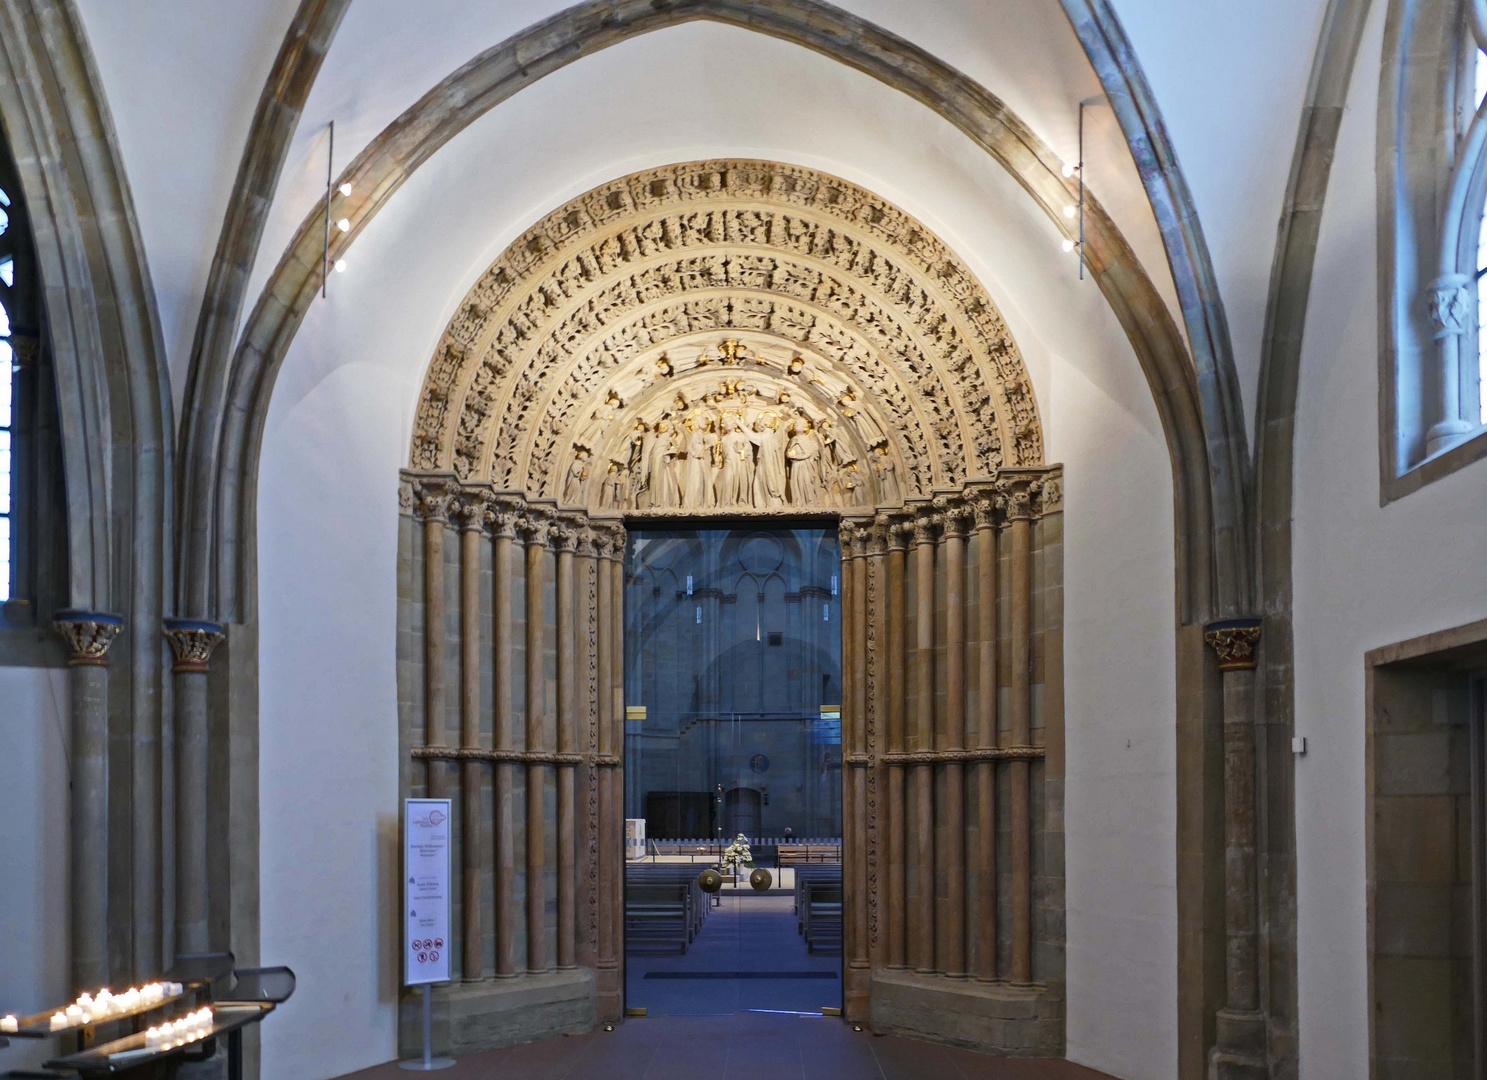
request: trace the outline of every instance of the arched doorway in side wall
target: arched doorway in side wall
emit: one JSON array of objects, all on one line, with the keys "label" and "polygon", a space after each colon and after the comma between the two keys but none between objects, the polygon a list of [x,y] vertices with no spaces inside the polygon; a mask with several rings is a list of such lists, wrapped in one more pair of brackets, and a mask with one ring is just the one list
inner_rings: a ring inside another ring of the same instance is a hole
[{"label": "arched doorway in side wall", "polygon": [[[676,523],[662,520],[629,523],[625,573],[624,757],[626,837],[624,924],[626,1008],[652,1015],[716,1014],[746,1011],[819,1014],[842,1005],[841,563],[835,522]],[[706,892],[698,877],[711,868],[723,879],[716,893]]]}]

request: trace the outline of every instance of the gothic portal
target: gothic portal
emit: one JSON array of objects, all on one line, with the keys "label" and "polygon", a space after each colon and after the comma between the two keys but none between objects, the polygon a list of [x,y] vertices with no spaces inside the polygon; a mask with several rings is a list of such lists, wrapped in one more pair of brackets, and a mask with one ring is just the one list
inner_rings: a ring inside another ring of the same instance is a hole
[{"label": "gothic portal", "polygon": [[[550,213],[508,247],[470,291],[437,345],[423,384],[401,500],[398,660],[405,791],[455,797],[461,877],[455,944],[463,978],[438,1003],[454,1049],[489,1045],[497,1028],[536,1037],[623,1010],[625,815],[646,810],[623,754],[627,712],[647,705],[627,697],[625,595],[660,573],[626,542],[631,526],[684,531],[734,521],[739,544],[803,516],[834,529],[841,560],[827,604],[841,622],[822,666],[840,677],[811,695],[839,708],[843,995],[847,1016],[994,1050],[1063,1052],[1061,472],[1044,462],[1039,414],[1020,355],[993,303],[964,264],[924,226],[872,193],[818,171],[763,161],[704,161],[645,171],[604,184]],[[696,703],[710,680],[750,678],[737,663],[678,687],[681,666],[649,671],[651,700]],[[767,827],[762,792],[733,780],[720,817]],[[679,801],[653,814],[681,829],[688,808]],[[649,582],[676,595],[685,584]]]}]

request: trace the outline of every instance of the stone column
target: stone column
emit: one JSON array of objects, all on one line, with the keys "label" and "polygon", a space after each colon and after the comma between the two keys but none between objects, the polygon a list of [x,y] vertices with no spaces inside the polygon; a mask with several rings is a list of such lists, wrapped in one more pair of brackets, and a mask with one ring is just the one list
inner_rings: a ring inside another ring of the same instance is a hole
[{"label": "stone column", "polygon": [[[988,752],[998,744],[997,587],[998,555],[995,496],[981,492],[974,501],[978,564],[978,683],[979,687],[977,749]],[[995,761],[985,757],[977,763],[978,833],[978,946],[977,979],[984,981],[997,979],[997,898]]]},{"label": "stone column", "polygon": [[[496,749],[507,755],[517,749],[514,729],[513,628],[513,551],[519,514],[513,505],[502,505],[492,513],[494,589],[493,602],[494,642],[494,732]],[[517,764],[508,759],[496,762],[494,773],[495,856],[494,875],[496,948],[495,959],[497,978],[517,975],[515,949],[516,932],[514,786]]]},{"label": "stone column", "polygon": [[[571,524],[563,523],[553,531],[556,551],[557,718],[557,753],[566,756],[575,754],[576,711],[574,597],[574,552],[576,533]],[[557,901],[557,966],[561,969],[573,968],[575,963],[575,767],[571,760],[561,757],[557,765],[557,850],[558,872]]]},{"label": "stone column", "polygon": [[[546,693],[544,651],[544,599],[545,567],[551,522],[543,512],[530,509],[523,523],[526,577],[526,751],[530,756],[544,753],[543,725],[546,712]],[[526,775],[527,970],[536,974],[548,970],[545,946],[545,881],[546,877],[544,803],[546,766],[539,761],[528,760]]]},{"label": "stone column", "polygon": [[[424,742],[426,746],[444,746],[445,678],[445,626],[446,612],[444,543],[451,499],[447,490],[437,485],[422,486],[419,494],[424,526],[425,666]],[[445,764],[429,758],[426,765],[426,794],[433,799],[449,796]]]},{"label": "stone column", "polygon": [[[913,526],[916,563],[916,717],[917,749],[921,754],[934,750],[935,715],[934,590],[936,516],[928,506],[917,510]],[[915,796],[915,826],[914,853],[919,892],[913,916],[915,935],[914,965],[917,972],[928,973],[935,971],[935,912],[933,784],[934,766],[926,760],[914,766]]]},{"label": "stone column", "polygon": [[883,887],[886,868],[886,795],[889,785],[889,769],[884,759],[887,747],[886,701],[888,694],[888,657],[886,627],[888,615],[888,581],[887,558],[890,518],[881,514],[874,518],[867,532],[866,579],[866,614],[864,625],[865,663],[867,674],[867,698],[865,720],[865,747],[868,758],[866,808],[867,847],[866,860],[868,919],[868,959],[872,969],[886,964],[888,895]]},{"label": "stone column", "polygon": [[[888,662],[887,748],[890,755],[900,755],[905,752],[906,648],[904,629],[906,618],[906,525],[896,522],[888,530],[888,594],[886,615]],[[896,761],[888,767],[888,857],[887,880],[888,912],[888,966],[896,970],[908,967],[906,936],[906,885],[905,856],[906,836],[905,765]]]},{"label": "stone column", "polygon": [[1435,406],[1436,420],[1426,433],[1426,455],[1433,455],[1452,446],[1476,427],[1461,417],[1461,348],[1476,305],[1474,282],[1469,275],[1448,272],[1430,284],[1427,300],[1437,346],[1439,384]]},{"label": "stone column", "polygon": [[[1031,588],[1032,582],[1031,501],[1028,481],[1019,479],[1005,485],[1011,544],[1011,591],[1010,604],[1011,638],[1011,746],[1021,749],[1031,745]],[[1015,984],[1032,982],[1031,926],[1031,762],[1025,757],[1010,761],[1012,930],[1011,937],[1011,979]]]},{"label": "stone column", "polygon": [[623,709],[617,709],[614,687],[617,680],[616,667],[623,665],[622,653],[618,653],[615,628],[621,616],[615,603],[622,587],[623,545],[612,530],[596,526],[598,654],[597,669],[598,699],[596,703],[599,758],[599,812],[597,844],[599,860],[598,961],[596,975],[597,1010],[600,1019],[617,1019],[621,1011],[623,992],[620,980],[620,952],[622,948],[622,840],[616,841],[617,832],[622,835],[622,808],[619,804],[622,776],[617,764],[622,751]]},{"label": "stone column", "polygon": [[[965,749],[966,724],[965,709],[965,572],[967,508],[957,500],[946,507],[943,545],[946,562],[946,647],[947,689],[945,728],[946,750],[957,753]],[[966,977],[965,804],[964,763],[952,759],[945,764],[945,850],[941,859],[947,883],[947,918],[942,937],[943,969],[950,978]]]},{"label": "stone column", "polygon": [[616,963],[623,950],[623,828],[624,810],[621,797],[623,790],[624,659],[623,636],[623,598],[626,551],[625,530],[617,523],[611,528],[613,569],[610,577],[609,646],[611,653],[609,693],[611,702],[609,743],[614,760],[609,829],[604,842],[615,861],[615,872],[608,877],[608,899],[615,913],[615,935]]},{"label": "stone column", "polygon": [[[473,494],[464,497],[459,505],[460,537],[460,744],[463,749],[480,749],[480,566],[487,504],[483,497]],[[476,759],[461,762],[460,804],[461,808],[461,976],[464,981],[479,981],[483,976],[481,912],[481,860],[484,849],[481,826],[482,764]]]},{"label": "stone column", "polygon": [[[843,581],[850,583],[843,596],[843,637],[850,641],[850,650],[844,649],[850,672],[844,683],[844,706],[850,701],[850,739],[844,738],[844,758],[850,752],[854,765],[844,772],[843,783],[850,783],[850,802],[844,802],[844,858],[850,857],[850,877],[844,875],[844,901],[851,906],[843,915],[850,918],[852,931],[848,948],[847,1013],[849,1019],[867,1019],[870,984],[868,951],[867,810],[867,772],[868,749],[866,726],[867,696],[867,576],[866,543],[869,533],[856,520],[842,522],[843,553],[851,555],[843,565]],[[850,818],[845,817],[847,806],[852,810]]]},{"label": "stone column", "polygon": [[575,676],[579,686],[576,705],[577,747],[584,755],[584,764],[577,777],[580,832],[576,840],[583,877],[577,884],[578,907],[575,916],[577,931],[577,964],[597,969],[598,959],[597,921],[599,906],[599,880],[597,864],[599,847],[598,778],[599,735],[597,725],[598,587],[594,532],[585,526],[578,531],[575,554],[576,634]]},{"label": "stone column", "polygon": [[119,615],[69,610],[55,613],[53,626],[69,645],[71,725],[70,814],[71,981],[74,992],[95,991],[109,982],[107,941],[108,793],[108,766],[107,651],[123,624]]},{"label": "stone column", "polygon": [[176,754],[175,806],[176,872],[175,955],[209,952],[208,871],[208,676],[211,653],[225,636],[221,624],[197,620],[165,619],[164,633],[174,653],[173,680]]},{"label": "stone column", "polygon": [[1259,1080],[1267,1076],[1265,1019],[1260,1007],[1257,943],[1258,921],[1256,850],[1255,737],[1253,713],[1256,647],[1261,634],[1262,620],[1250,618],[1211,622],[1205,629],[1205,640],[1217,653],[1223,686],[1224,730],[1225,914],[1226,939],[1225,1005],[1216,1015],[1216,1041],[1208,1063],[1210,1080]]}]

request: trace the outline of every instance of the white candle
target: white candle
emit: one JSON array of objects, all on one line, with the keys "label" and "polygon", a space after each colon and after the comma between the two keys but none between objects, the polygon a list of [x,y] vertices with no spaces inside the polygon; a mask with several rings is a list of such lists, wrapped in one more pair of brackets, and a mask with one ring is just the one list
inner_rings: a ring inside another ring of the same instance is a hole
[{"label": "white candle", "polygon": [[18,1017],[8,1014],[0,1018],[0,1031],[10,1033],[18,1032]]},{"label": "white candle", "polygon": [[52,1015],[50,1019],[50,1026],[52,1030],[64,1029],[70,1025],[65,1013],[59,1012]]}]

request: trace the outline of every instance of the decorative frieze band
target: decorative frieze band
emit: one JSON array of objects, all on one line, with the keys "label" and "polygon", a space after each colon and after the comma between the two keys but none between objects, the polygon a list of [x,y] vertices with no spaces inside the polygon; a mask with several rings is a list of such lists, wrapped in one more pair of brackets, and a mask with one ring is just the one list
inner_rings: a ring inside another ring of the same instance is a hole
[{"label": "decorative frieze band", "polygon": [[67,641],[70,651],[69,666],[107,666],[107,651],[122,627],[122,618],[118,615],[72,610],[58,611],[53,618],[54,629]]},{"label": "decorative frieze band", "polygon": [[[839,528],[843,557],[849,559],[915,544],[939,543],[946,535],[966,536],[976,527],[992,527],[1017,518],[1039,518],[1062,511],[1061,465],[1041,467],[1006,467],[985,479],[969,481],[958,489],[939,489],[932,499],[912,499],[902,506],[852,508],[844,512]],[[606,557],[624,551],[624,523],[621,517],[559,507],[552,500],[527,498],[516,492],[494,491],[488,483],[461,484],[452,473],[405,470],[400,477],[400,506],[402,513],[422,522],[434,521],[534,544]]]}]

